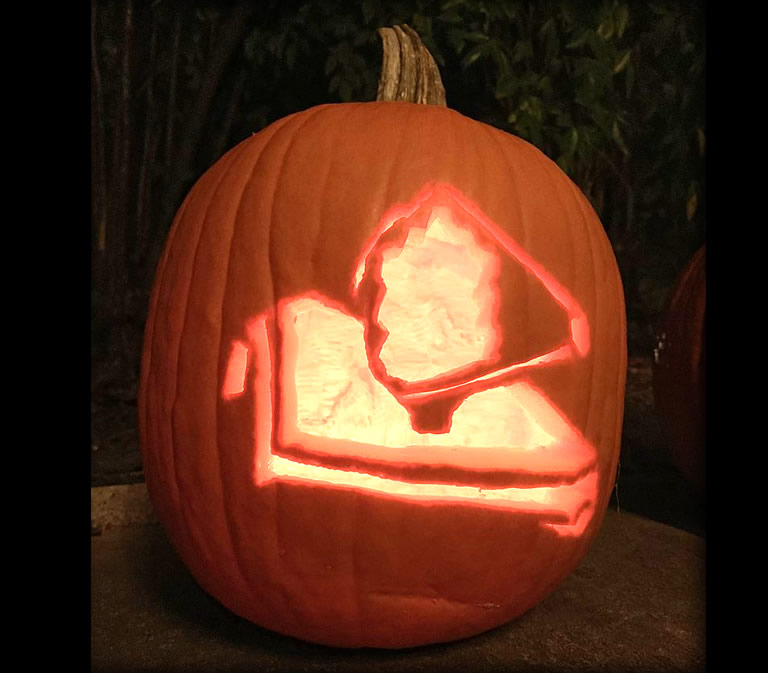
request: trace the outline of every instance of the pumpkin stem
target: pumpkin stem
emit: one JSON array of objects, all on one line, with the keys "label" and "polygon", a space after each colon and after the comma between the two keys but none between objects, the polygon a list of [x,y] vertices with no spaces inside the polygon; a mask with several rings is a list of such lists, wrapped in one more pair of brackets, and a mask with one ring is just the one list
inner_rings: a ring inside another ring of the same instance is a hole
[{"label": "pumpkin stem", "polygon": [[380,28],[376,31],[382,39],[383,59],[377,94],[377,101],[406,101],[416,103],[446,106],[445,91],[436,62],[415,31],[409,26],[405,24]]}]

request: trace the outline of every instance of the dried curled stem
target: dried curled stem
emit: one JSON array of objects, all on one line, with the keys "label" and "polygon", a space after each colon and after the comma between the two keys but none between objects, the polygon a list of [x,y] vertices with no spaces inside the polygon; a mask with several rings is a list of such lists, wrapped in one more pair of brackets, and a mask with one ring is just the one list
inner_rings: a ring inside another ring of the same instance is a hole
[{"label": "dried curled stem", "polygon": [[399,101],[446,106],[445,91],[436,62],[415,31],[407,25],[377,29],[383,44],[383,59],[377,94],[377,101]]}]

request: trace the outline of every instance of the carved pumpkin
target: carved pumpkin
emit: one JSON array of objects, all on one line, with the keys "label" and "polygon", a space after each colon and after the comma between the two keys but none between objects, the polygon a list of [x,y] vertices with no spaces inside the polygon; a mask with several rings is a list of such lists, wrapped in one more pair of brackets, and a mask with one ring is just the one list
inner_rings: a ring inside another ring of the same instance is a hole
[{"label": "carved pumpkin", "polygon": [[706,441],[705,418],[706,376],[705,367],[706,345],[705,338],[706,294],[706,249],[703,245],[685,267],[671,292],[663,324],[658,336],[654,357],[653,376],[655,406],[664,432],[668,440],[673,463],[690,482],[700,490],[704,490]]},{"label": "carved pumpkin", "polygon": [[523,613],[549,594],[579,563],[598,530],[613,485],[622,419],[626,356],[623,293],[612,249],[589,202],[559,168],[532,145],[443,107],[392,102],[324,105],[284,118],[238,145],[214,165],[193,188],[177,214],[157,275],[146,331],[140,402],[140,426],[147,486],[160,519],[181,557],[203,588],[234,612],[270,629],[314,642],[340,646],[404,647],[462,638],[499,625]]}]

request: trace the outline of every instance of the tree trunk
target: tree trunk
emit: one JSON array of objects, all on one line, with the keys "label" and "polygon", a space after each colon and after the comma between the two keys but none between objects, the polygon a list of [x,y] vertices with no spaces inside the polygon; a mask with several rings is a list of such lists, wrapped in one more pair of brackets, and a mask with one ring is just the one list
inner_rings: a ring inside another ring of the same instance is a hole
[{"label": "tree trunk", "polygon": [[113,140],[112,165],[109,184],[105,253],[105,276],[98,280],[105,289],[106,307],[111,315],[115,317],[120,316],[123,312],[126,289],[126,274],[128,263],[126,256],[126,244],[127,228],[130,217],[127,212],[130,201],[131,187],[130,160],[132,152],[132,107],[133,65],[135,58],[134,40],[135,36],[134,25],[135,21],[133,0],[127,0],[125,7],[120,82]]},{"label": "tree trunk", "polygon": [[[155,174],[157,125],[156,105],[154,95],[154,75],[150,74],[147,82],[144,103],[143,123],[144,125],[138,181],[136,188],[136,201],[135,262],[132,266],[134,270],[134,283],[138,282],[140,276],[139,267],[145,256],[146,246],[152,207],[151,200],[151,189],[153,178]],[[156,12],[152,10],[147,70],[151,73],[156,61],[158,22]]]},{"label": "tree trunk", "polygon": [[[190,175],[195,169],[195,161],[200,148],[204,129],[214,98],[226,69],[235,51],[241,44],[248,27],[248,20],[257,7],[249,3],[240,3],[234,7],[225,22],[217,27],[215,44],[207,59],[208,65],[202,76],[195,104],[189,108],[185,123],[177,136],[174,129],[173,120],[175,114],[177,41],[181,25],[177,22],[174,28],[174,58],[171,76],[171,90],[169,94],[168,124],[166,131],[166,156],[168,176],[164,200],[158,211],[158,219],[167,224],[179,206],[189,185]],[[159,233],[152,237],[151,248],[147,251],[147,267],[153,270],[162,251],[165,237]],[[176,154],[171,151],[174,144],[178,147]],[[172,144],[171,137],[176,137],[180,140]]]},{"label": "tree trunk", "polygon": [[197,99],[181,132],[180,150],[172,161],[171,172],[172,178],[168,192],[167,207],[173,211],[177,209],[187,187],[188,172],[192,169],[199,146],[203,129],[215,95],[226,68],[234,52],[240,45],[248,25],[248,20],[256,7],[248,3],[237,4],[225,22],[217,31],[217,40],[215,48],[208,58],[208,66],[202,77]]},{"label": "tree trunk", "polygon": [[106,177],[105,122],[103,96],[103,90],[96,37],[98,16],[96,3],[92,1],[91,8],[91,134],[92,224],[93,266],[97,267],[105,250],[106,240]]},{"label": "tree trunk", "polygon": [[232,88],[232,91],[221,127],[217,135],[217,139],[213,145],[213,154],[215,158],[220,157],[227,148],[230,134],[235,119],[237,115],[238,105],[245,88],[248,73],[245,69],[241,69],[238,74]]},{"label": "tree trunk", "polygon": [[181,11],[178,7],[174,7],[174,18],[168,92],[168,101],[166,115],[165,146],[164,165],[168,168],[172,163],[174,131],[174,125],[176,114],[176,97],[178,73],[179,48],[181,32]]}]

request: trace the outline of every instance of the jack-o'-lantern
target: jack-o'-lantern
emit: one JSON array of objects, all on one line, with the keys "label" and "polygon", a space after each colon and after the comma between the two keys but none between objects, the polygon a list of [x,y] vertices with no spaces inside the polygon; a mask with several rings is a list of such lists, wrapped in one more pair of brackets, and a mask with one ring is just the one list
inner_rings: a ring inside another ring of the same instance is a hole
[{"label": "jack-o'-lantern", "polygon": [[706,398],[706,247],[702,246],[688,262],[673,287],[654,351],[653,376],[654,400],[657,413],[669,445],[672,462],[692,485],[701,492],[705,491],[706,475],[706,424],[705,420]]},{"label": "jack-o'-lantern", "polygon": [[147,486],[160,519],[176,549],[202,587],[231,610],[267,628],[318,643],[351,647],[405,647],[466,637],[508,621],[540,602],[579,563],[597,532],[613,485],[621,426],[626,355],[623,292],[611,246],[589,202],[556,165],[528,143],[442,106],[397,102],[324,105],[284,118],[235,147],[202,176],[179,209],[159,268],[146,329],[140,401],[140,425]]}]

